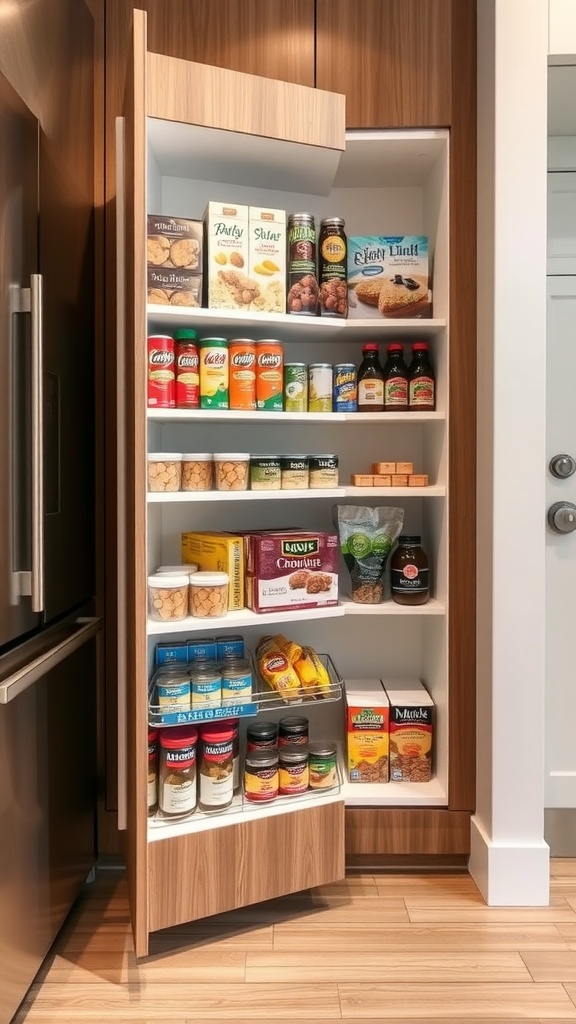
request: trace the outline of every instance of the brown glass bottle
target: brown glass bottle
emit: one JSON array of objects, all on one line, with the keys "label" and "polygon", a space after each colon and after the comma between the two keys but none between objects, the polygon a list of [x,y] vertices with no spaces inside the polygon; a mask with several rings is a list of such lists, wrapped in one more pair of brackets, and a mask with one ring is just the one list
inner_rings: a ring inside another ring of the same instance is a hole
[{"label": "brown glass bottle", "polygon": [[358,412],[380,412],[384,410],[384,374],[379,359],[377,344],[369,342],[362,346],[363,359],[358,370]]},{"label": "brown glass bottle", "polygon": [[404,605],[422,605],[429,600],[430,593],[429,584],[429,565],[428,558],[421,546],[421,536],[399,536],[398,545],[390,560],[391,576],[391,591],[393,600],[397,603]]},{"label": "brown glass bottle", "polygon": [[402,411],[408,409],[408,369],[404,361],[404,346],[399,343],[390,343],[387,347],[387,359],[384,369],[384,411]]},{"label": "brown glass bottle", "polygon": [[436,406],[436,386],[435,375],[429,359],[429,347],[427,342],[417,342],[412,345],[412,359],[409,369],[409,383],[408,387],[409,401],[409,409],[415,411],[434,411]]}]

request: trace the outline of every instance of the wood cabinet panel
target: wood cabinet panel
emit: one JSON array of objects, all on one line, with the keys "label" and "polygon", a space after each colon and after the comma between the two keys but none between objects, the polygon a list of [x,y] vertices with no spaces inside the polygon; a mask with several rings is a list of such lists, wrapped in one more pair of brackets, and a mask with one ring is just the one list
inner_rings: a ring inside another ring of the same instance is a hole
[{"label": "wood cabinet panel", "polygon": [[314,86],[314,0],[245,0],[235,3],[225,0],[136,0],[135,5],[148,11],[148,29],[149,49],[156,52],[216,66],[310,86]]},{"label": "wood cabinet panel", "polygon": [[451,122],[451,14],[452,0],[365,0],[359,5],[343,0],[317,0],[316,83],[318,88],[342,92],[346,95],[347,128],[362,128],[448,126]]},{"label": "wood cabinet panel", "polygon": [[148,853],[150,872],[150,931],[156,930],[342,879],[344,875],[344,803],[339,802],[205,831],[196,834],[150,843]]},{"label": "wood cabinet panel", "polygon": [[405,808],[391,809],[368,807],[364,808],[347,808],[345,816],[346,856],[352,858],[361,855],[384,856],[391,855],[407,856],[446,855],[457,855],[468,854],[470,850],[470,815],[466,812],[453,812],[443,809],[413,809]]}]

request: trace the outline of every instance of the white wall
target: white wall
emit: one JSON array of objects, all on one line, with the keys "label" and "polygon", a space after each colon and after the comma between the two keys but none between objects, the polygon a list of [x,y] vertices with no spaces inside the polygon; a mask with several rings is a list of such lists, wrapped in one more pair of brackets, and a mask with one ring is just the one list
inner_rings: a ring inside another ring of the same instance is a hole
[{"label": "white wall", "polygon": [[549,43],[548,54],[553,55],[574,55],[576,51],[576,0],[549,0]]},{"label": "white wall", "polygon": [[526,17],[526,0],[482,0],[478,5],[478,410],[478,591],[477,808],[472,824],[470,869],[489,905],[541,905],[548,902],[548,848],[543,839],[544,725],[545,425],[545,376],[546,342],[545,308],[547,76],[548,0],[530,0],[530,17]]}]

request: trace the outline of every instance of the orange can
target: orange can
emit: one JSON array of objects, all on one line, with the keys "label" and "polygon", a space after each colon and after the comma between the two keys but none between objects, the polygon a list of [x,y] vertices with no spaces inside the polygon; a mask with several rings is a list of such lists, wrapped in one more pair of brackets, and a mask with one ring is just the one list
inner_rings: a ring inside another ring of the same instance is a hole
[{"label": "orange can", "polygon": [[283,411],[283,344],[276,340],[267,339],[256,343],[256,400],[258,410],[273,411]]},{"label": "orange can", "polygon": [[244,410],[256,410],[256,354],[255,343],[248,339],[231,339],[229,343],[229,409]]}]

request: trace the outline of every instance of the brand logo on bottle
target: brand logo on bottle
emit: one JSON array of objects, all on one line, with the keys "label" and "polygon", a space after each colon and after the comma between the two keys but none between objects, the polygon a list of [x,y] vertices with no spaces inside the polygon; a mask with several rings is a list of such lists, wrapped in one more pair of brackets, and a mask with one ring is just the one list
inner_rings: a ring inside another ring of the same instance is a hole
[{"label": "brand logo on bottle", "polygon": [[149,361],[152,366],[161,366],[166,367],[172,365],[174,362],[174,352],[167,349],[163,349],[161,350],[152,350],[149,355]]},{"label": "brand logo on bottle", "polygon": [[205,756],[217,757],[225,760],[233,752],[233,742],[229,741],[216,744],[204,743],[203,750]]},{"label": "brand logo on bottle", "polygon": [[224,350],[215,349],[207,351],[203,356],[203,361],[206,366],[212,366],[221,367],[226,364],[227,356],[227,352]]},{"label": "brand logo on bottle", "polygon": [[263,353],[258,356],[258,366],[265,368],[275,368],[280,366],[282,362],[282,355],[275,353]]},{"label": "brand logo on bottle", "polygon": [[250,352],[241,352],[233,355],[231,359],[231,365],[234,367],[250,367],[254,365],[255,361],[255,354]]},{"label": "brand logo on bottle", "polygon": [[167,764],[171,764],[184,766],[188,763],[192,763],[195,759],[196,753],[194,746],[175,751],[167,750],[165,754],[166,762]]},{"label": "brand logo on bottle", "polygon": [[319,548],[319,540],[315,538],[303,541],[282,541],[282,554],[285,556],[297,556],[304,557],[318,552]]},{"label": "brand logo on bottle", "polygon": [[199,363],[199,358],[197,354],[192,354],[187,352],[179,355],[177,359],[177,365],[179,369],[190,368],[197,368]]}]

